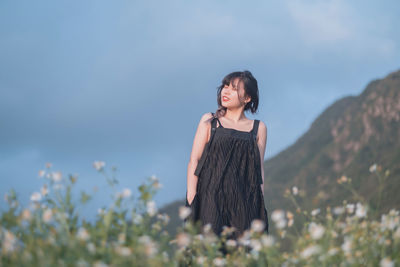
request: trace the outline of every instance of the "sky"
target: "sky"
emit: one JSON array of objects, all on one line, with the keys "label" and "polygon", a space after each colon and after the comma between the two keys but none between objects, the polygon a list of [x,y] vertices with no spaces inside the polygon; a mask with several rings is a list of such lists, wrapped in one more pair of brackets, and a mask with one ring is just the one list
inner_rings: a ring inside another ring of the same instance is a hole
[{"label": "sky", "polygon": [[[216,89],[224,76],[233,71],[250,70],[258,82],[260,99],[258,113],[245,113],[248,118],[261,120],[267,125],[268,133],[265,160],[272,157],[295,142],[304,133],[323,110],[342,97],[359,94],[371,80],[382,78],[400,68],[400,3],[396,1],[346,1],[342,0],[308,1],[287,0],[281,1],[81,1],[17,1],[5,0],[0,3],[0,195],[15,189],[21,202],[27,204],[32,193],[39,190],[46,179],[37,176],[49,161],[52,165],[50,171],[61,171],[64,180],[71,174],[77,175],[76,191],[84,190],[95,195],[92,203],[86,207],[87,214],[95,214],[98,207],[108,204],[112,191],[107,186],[104,176],[93,167],[93,161],[104,161],[106,173],[111,173],[111,166],[117,166],[118,190],[130,187],[134,196],[138,195],[137,187],[152,175],[158,177],[162,186],[154,198],[159,207],[176,200],[184,200],[186,191],[187,167],[197,126],[202,115],[217,110]],[[1,198],[0,209],[6,209],[7,203]]]}]

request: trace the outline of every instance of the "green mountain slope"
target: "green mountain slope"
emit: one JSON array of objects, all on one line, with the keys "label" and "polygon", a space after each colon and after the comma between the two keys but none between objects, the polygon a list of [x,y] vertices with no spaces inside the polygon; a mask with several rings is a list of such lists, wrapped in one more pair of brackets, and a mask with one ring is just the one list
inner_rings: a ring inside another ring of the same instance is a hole
[{"label": "green mountain slope", "polygon": [[367,200],[373,202],[377,198],[376,191],[377,182],[376,177],[368,171],[371,164],[377,163],[385,169],[391,169],[391,174],[388,179],[382,203],[382,211],[387,211],[391,208],[400,206],[400,194],[397,193],[400,188],[400,70],[382,79],[372,81],[359,96],[351,96],[340,99],[327,108],[312,124],[308,131],[304,134],[292,145],[271,159],[264,163],[266,184],[265,188],[267,205],[271,210],[291,207],[287,199],[282,197],[284,190],[293,186],[305,190],[307,196],[301,205],[307,209],[317,205],[323,207],[327,205],[333,206],[341,203],[343,199],[352,200],[351,193],[337,183],[337,179],[343,175],[352,178],[354,188]]}]

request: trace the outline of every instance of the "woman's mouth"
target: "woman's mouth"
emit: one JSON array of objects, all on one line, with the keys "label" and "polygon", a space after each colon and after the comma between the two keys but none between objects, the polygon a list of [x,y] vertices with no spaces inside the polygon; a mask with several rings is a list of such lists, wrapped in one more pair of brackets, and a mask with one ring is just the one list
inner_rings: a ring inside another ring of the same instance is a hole
[{"label": "woman's mouth", "polygon": [[231,99],[227,98],[229,97],[223,96],[222,100],[225,101],[229,101]]}]

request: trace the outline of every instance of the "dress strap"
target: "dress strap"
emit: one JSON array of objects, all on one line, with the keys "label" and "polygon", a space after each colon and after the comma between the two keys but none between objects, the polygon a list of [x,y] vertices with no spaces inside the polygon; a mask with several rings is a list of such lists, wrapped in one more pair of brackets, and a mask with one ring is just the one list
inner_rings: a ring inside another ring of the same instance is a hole
[{"label": "dress strap", "polygon": [[212,129],[216,128],[216,122],[217,118],[215,116],[213,112],[212,114],[213,120],[212,118],[211,124],[212,128],[211,133],[212,134],[214,130]]},{"label": "dress strap", "polygon": [[218,127],[224,128],[221,123],[217,117],[215,117],[214,113],[212,113],[213,119],[212,124],[215,129],[216,127],[216,121],[218,121],[219,125]]},{"label": "dress strap", "polygon": [[219,125],[218,127],[220,127],[224,128],[221,123],[217,117],[214,118],[218,121]]},{"label": "dress strap", "polygon": [[213,137],[216,127],[216,120],[218,120],[215,116],[214,118],[214,113],[212,113],[213,117],[212,121],[211,122],[211,133],[209,142],[210,144]]},{"label": "dress strap", "polygon": [[253,128],[251,132],[253,135],[255,140],[257,137],[259,123],[259,120],[254,120]]}]

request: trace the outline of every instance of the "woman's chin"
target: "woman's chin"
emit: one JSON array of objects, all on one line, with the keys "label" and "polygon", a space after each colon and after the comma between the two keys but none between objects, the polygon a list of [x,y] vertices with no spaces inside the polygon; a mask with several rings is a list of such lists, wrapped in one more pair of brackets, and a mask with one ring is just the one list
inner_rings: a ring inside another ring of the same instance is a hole
[{"label": "woman's chin", "polygon": [[228,108],[232,106],[228,104],[229,103],[223,102],[221,103],[222,107]]},{"label": "woman's chin", "polygon": [[229,109],[239,109],[240,107],[241,106],[237,106],[225,103],[221,102],[223,103],[221,103],[222,107]]}]

